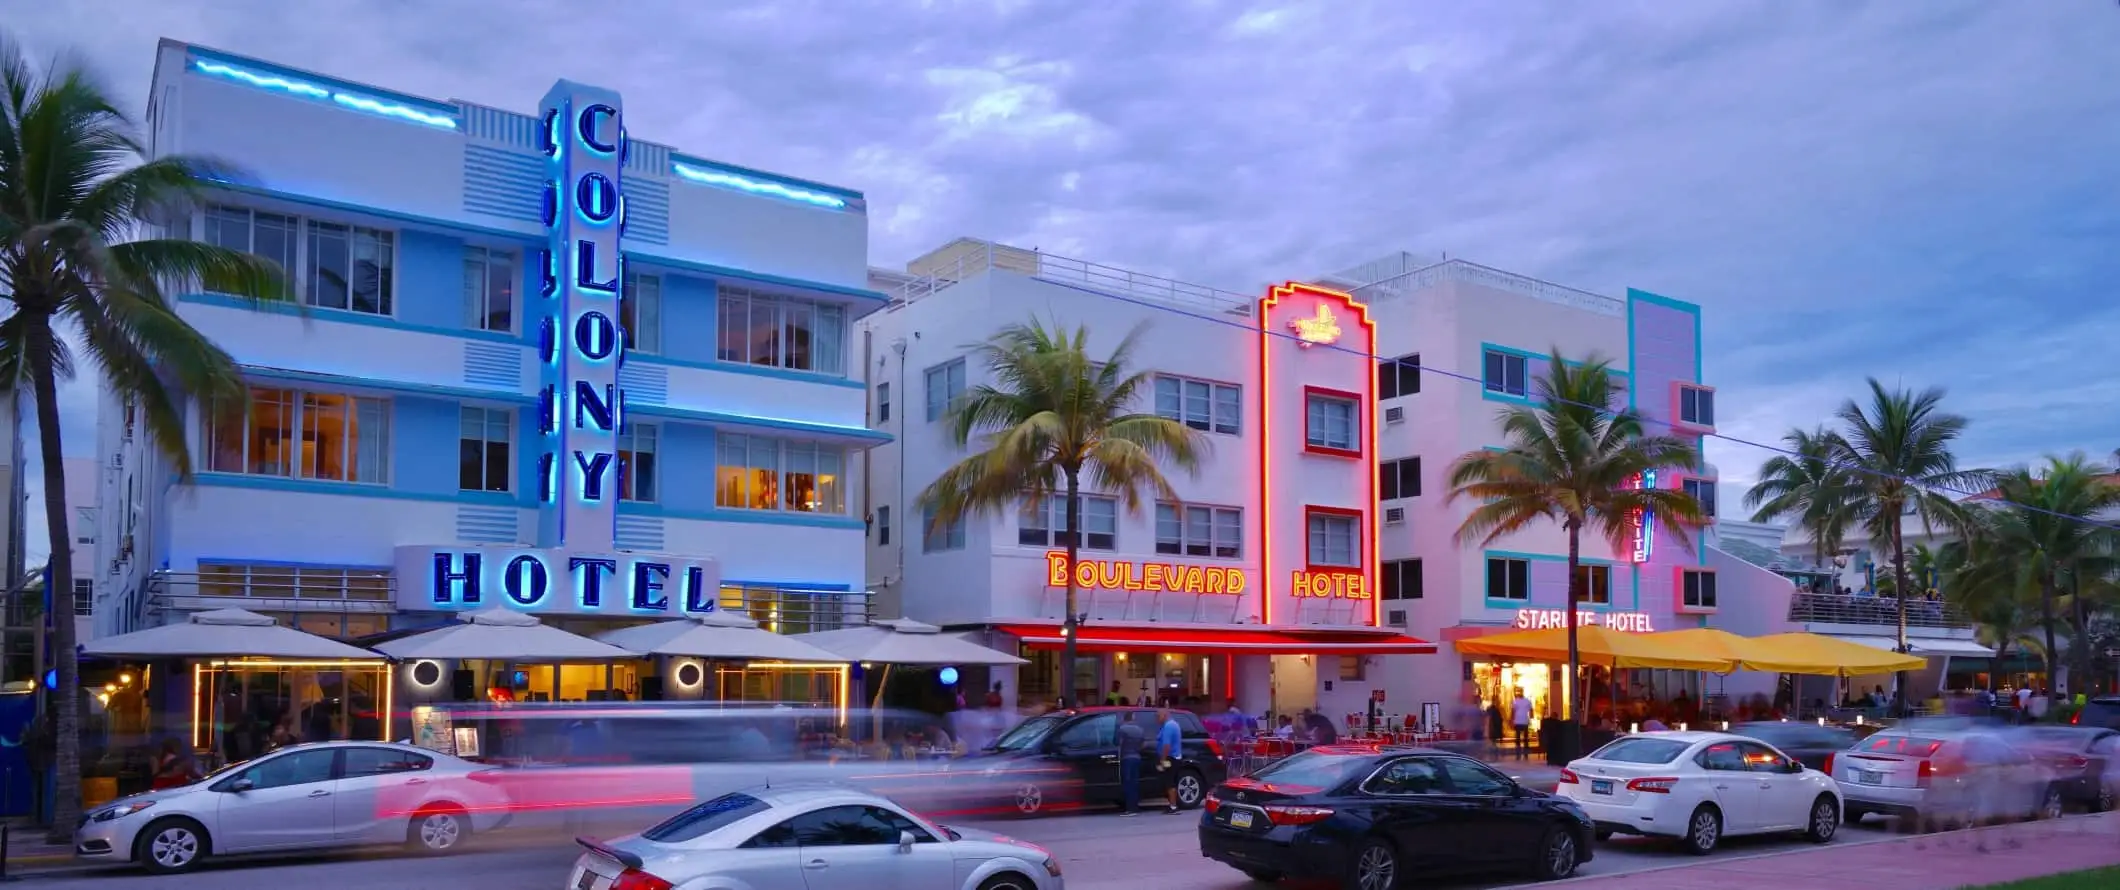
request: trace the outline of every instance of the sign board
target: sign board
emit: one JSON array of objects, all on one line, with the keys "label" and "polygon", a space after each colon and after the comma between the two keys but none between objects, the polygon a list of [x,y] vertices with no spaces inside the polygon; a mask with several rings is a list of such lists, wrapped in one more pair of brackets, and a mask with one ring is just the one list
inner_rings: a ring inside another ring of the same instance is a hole
[{"label": "sign board", "polygon": [[1372,690],[1371,700],[1376,703],[1382,703],[1386,702],[1386,689],[1378,688]]},{"label": "sign board", "polygon": [[[1112,590],[1183,593],[1206,595],[1242,595],[1246,590],[1249,581],[1243,569],[1227,566],[1203,566],[1190,564],[1097,559],[1078,559],[1072,568],[1076,587],[1081,590]],[[1046,555],[1049,587],[1062,588],[1068,585],[1070,570],[1065,551],[1049,551]]]},{"label": "sign board", "polygon": [[498,606],[529,613],[661,617],[714,612],[718,606],[721,570],[716,559],[626,552],[602,552],[481,545],[414,545],[395,548],[396,606],[404,611],[468,611]]},{"label": "sign board", "polygon": [[2120,658],[2120,647],[2108,648],[2104,650],[2104,656],[2111,658]]},{"label": "sign board", "polygon": [[[1578,610],[1577,626],[1601,626],[1620,631],[1640,633],[1651,633],[1655,631],[1651,614],[1642,612],[1598,612]],[[1553,609],[1518,609],[1513,626],[1519,629],[1532,630],[1566,627],[1567,618],[1565,610]]]},{"label": "sign board", "polygon": [[1371,599],[1366,576],[1359,571],[1323,571],[1297,570],[1292,573],[1291,592],[1297,598],[1308,598]]}]

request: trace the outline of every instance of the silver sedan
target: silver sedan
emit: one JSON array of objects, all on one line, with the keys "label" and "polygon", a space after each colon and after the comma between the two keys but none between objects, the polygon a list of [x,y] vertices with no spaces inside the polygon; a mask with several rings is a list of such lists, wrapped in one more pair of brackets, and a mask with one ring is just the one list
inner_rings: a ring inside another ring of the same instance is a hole
[{"label": "silver sedan", "polygon": [[883,890],[1063,890],[1060,864],[1045,848],[988,832],[937,825],[911,813],[886,798],[835,785],[764,786],[726,794],[695,806],[639,834],[611,841],[579,840],[588,851],[580,857],[561,890],[672,890],[677,887],[735,887],[750,890],[830,890],[855,887]]}]

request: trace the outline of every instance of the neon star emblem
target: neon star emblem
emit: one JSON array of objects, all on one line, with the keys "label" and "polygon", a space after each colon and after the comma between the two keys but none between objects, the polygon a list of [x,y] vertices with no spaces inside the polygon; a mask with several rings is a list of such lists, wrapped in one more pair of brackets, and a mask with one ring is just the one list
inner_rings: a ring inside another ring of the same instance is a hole
[{"label": "neon star emblem", "polygon": [[1317,311],[1314,317],[1296,319],[1291,324],[1301,347],[1307,348],[1313,345],[1329,345],[1334,343],[1340,338],[1342,331],[1335,317],[1328,306],[1322,303],[1317,306]]}]

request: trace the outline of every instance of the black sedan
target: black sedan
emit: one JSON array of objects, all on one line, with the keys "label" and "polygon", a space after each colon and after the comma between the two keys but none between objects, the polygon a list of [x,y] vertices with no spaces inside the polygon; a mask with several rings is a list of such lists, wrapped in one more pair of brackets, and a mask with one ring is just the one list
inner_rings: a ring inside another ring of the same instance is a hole
[{"label": "black sedan", "polygon": [[2065,801],[2086,806],[2092,812],[2103,812],[2114,809],[2120,790],[2113,775],[2116,758],[2120,758],[2120,731],[2101,727],[2042,725],[2015,730],[2008,736],[2012,744],[2042,761],[2054,772]]},{"label": "black sedan", "polygon": [[1390,890],[1416,874],[1527,870],[1543,881],[1568,877],[1592,857],[1593,822],[1575,803],[1525,788],[1478,760],[1447,752],[1417,748],[1340,745],[1318,747],[1219,786],[1208,797],[1199,830],[1202,854],[1268,883],[1285,877],[1335,879],[1353,890]]},{"label": "black sedan", "polygon": [[1727,732],[1765,742],[1800,762],[1808,768],[1825,772],[1830,756],[1853,747],[1858,738],[1855,732],[1845,728],[1800,721],[1761,721],[1731,724]]}]

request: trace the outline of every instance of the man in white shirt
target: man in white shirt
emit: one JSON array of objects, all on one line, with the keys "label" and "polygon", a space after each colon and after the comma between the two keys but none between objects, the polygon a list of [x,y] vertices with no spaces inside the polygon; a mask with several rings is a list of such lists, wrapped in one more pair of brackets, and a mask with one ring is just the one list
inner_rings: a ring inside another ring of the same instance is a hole
[{"label": "man in white shirt", "polygon": [[1522,688],[1518,688],[1511,706],[1511,719],[1515,748],[1519,754],[1528,755],[1530,748],[1530,726],[1533,707],[1531,702],[1525,694]]}]

